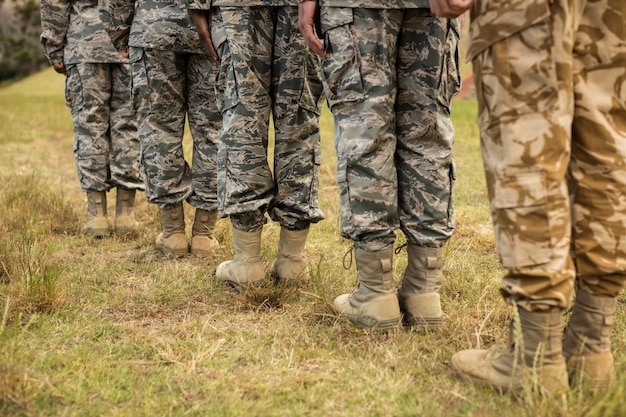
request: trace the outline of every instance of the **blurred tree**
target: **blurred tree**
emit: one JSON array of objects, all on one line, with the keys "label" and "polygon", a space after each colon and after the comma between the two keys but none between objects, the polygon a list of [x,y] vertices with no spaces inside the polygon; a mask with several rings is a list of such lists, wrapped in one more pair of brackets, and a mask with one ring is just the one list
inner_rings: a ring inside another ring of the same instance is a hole
[{"label": "blurred tree", "polygon": [[39,0],[0,0],[0,81],[26,76],[47,66],[47,62],[39,41],[41,31],[40,20],[40,5]]}]

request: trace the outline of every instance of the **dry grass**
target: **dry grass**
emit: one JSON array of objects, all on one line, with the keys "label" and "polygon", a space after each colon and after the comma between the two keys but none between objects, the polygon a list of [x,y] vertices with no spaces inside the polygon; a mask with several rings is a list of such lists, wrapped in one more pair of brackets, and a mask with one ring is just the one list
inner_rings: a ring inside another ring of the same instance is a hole
[{"label": "dry grass", "polygon": [[[457,152],[456,214],[457,232],[446,248],[445,281],[442,293],[445,326],[437,332],[412,332],[400,329],[384,334],[361,331],[333,314],[331,307],[334,296],[353,289],[356,271],[341,268],[343,255],[350,245],[338,233],[338,202],[331,120],[327,111],[322,118],[324,150],[320,202],[327,218],[312,229],[308,247],[311,274],[309,281],[297,288],[272,285],[241,291],[222,286],[212,278],[216,265],[232,256],[229,222],[220,219],[216,233],[224,248],[212,259],[187,258],[175,260],[162,257],[152,246],[159,227],[156,208],[139,195],[137,213],[141,226],[135,235],[125,238],[88,239],[80,234],[86,214],[86,202],[75,175],[72,151],[71,121],[62,99],[62,78],[48,70],[0,91],[0,165],[0,415],[13,416],[541,416],[617,416],[626,414],[622,374],[615,389],[598,398],[586,398],[574,391],[560,404],[529,396],[513,397],[459,381],[449,373],[448,360],[455,351],[474,346],[488,346],[503,340],[511,313],[499,297],[498,289],[501,272],[494,249],[475,123],[475,101],[456,101],[453,111],[458,135]],[[263,253],[268,271],[277,249],[278,227],[270,222],[263,233]],[[623,308],[620,302],[614,340],[618,373],[625,368],[620,349],[624,344]],[[394,274],[399,279],[406,264],[406,252],[395,257]],[[108,204],[113,212],[114,191]]]}]

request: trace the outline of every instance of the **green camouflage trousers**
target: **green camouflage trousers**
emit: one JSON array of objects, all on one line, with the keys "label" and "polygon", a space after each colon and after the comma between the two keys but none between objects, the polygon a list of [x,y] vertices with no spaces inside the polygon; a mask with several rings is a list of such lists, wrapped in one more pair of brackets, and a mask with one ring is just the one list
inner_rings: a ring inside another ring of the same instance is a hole
[{"label": "green camouflage trousers", "polygon": [[130,72],[128,64],[90,63],[68,64],[65,88],[66,102],[72,113],[74,136],[74,153],[79,181],[83,191],[107,191],[114,187],[130,189],[143,189],[136,124],[131,116],[130,83]]},{"label": "green camouflage trousers", "polygon": [[[211,211],[217,211],[216,170],[217,145],[221,124],[221,117],[217,109],[214,86],[216,67],[209,59],[208,55],[137,48],[131,47],[131,60],[133,80],[133,106],[137,114],[138,129],[141,146],[141,157],[145,172],[146,194],[148,201],[164,208],[186,201],[194,207]],[[183,147],[183,139],[186,116],[193,141],[191,168],[185,159]]]},{"label": "green camouflage trousers", "polygon": [[[266,223],[265,212],[275,221],[290,230],[300,230],[324,218],[318,204],[319,167],[321,162],[319,122],[323,89],[321,84],[319,60],[308,51],[297,25],[298,6],[278,7],[220,7],[212,11],[211,34],[221,60],[217,86],[224,126],[220,140],[218,162],[218,189],[220,215],[229,216],[234,227],[244,231],[259,230]],[[273,171],[268,162],[268,134],[270,114],[273,120],[274,132]]]},{"label": "green camouflage trousers", "polygon": [[453,184],[455,176],[453,154],[454,132],[450,116],[450,101],[459,88],[458,47],[459,35],[457,21],[437,18],[426,9],[378,9],[321,7],[321,19],[326,49],[323,67],[329,105],[334,117],[336,146],[338,159],[337,178],[340,188],[342,236],[352,240],[357,248],[370,251],[384,250],[395,241],[395,231],[400,226],[409,242],[426,247],[442,247],[454,231]]},{"label": "green camouflage trousers", "polygon": [[592,294],[614,296],[623,288],[626,269],[626,2],[619,0],[557,0],[553,3],[543,0],[519,0],[504,2],[484,0],[475,2],[471,20],[471,45],[467,55],[473,60],[479,106],[479,121],[483,155],[498,252],[507,271],[502,290],[505,299],[531,310],[553,306],[566,307],[570,305],[574,280]]}]

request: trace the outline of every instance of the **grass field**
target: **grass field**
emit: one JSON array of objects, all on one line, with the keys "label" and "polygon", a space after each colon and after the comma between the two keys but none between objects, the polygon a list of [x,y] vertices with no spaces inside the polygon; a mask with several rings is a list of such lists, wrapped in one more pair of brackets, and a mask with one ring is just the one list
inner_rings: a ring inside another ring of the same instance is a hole
[{"label": "grass field", "polygon": [[[361,331],[333,314],[331,307],[334,297],[354,288],[356,271],[342,268],[342,258],[350,244],[339,236],[339,212],[331,118],[327,111],[322,115],[323,155],[320,202],[327,219],[313,227],[308,243],[311,278],[298,289],[275,286],[237,292],[214,281],[215,266],[232,255],[229,222],[220,219],[216,236],[224,246],[214,259],[166,259],[154,249],[154,239],[160,228],[157,211],[140,193],[137,200],[138,233],[128,238],[89,239],[80,233],[86,217],[86,197],[80,190],[73,161],[71,120],[63,98],[63,78],[49,70],[0,89],[0,343],[0,416],[547,416],[626,416],[624,342],[626,338],[623,298],[619,303],[613,339],[618,379],[616,387],[594,398],[585,398],[577,391],[556,402],[523,395],[504,395],[460,381],[449,372],[450,355],[461,349],[504,342],[511,312],[501,300],[498,289],[502,272],[495,254],[476,127],[476,103],[472,100],[454,101],[453,114],[457,134],[456,233],[447,246],[443,289],[444,327],[431,333],[399,330],[384,334]],[[263,234],[263,252],[267,271],[277,251],[278,227],[269,222]],[[398,281],[406,265],[406,251],[394,260],[394,276]],[[114,212],[114,191],[110,194],[109,212]]]}]

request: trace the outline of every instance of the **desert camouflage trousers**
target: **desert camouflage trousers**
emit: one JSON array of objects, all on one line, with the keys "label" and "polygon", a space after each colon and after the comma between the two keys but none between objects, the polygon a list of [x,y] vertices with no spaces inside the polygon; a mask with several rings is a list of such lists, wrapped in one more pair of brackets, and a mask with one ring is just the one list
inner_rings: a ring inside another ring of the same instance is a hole
[{"label": "desert camouflage trousers", "polygon": [[[297,24],[298,6],[280,7],[220,7],[212,11],[212,37],[221,61],[217,85],[224,126],[220,140],[218,163],[218,181],[219,207],[221,216],[230,216],[233,227],[245,231],[259,230],[266,222],[265,213],[282,226],[292,230],[301,230],[324,218],[318,203],[319,169],[321,161],[319,122],[323,89],[321,84],[319,59],[309,52]],[[270,114],[274,126],[273,171],[268,162]]]},{"label": "desert camouflage trousers", "polygon": [[576,278],[583,288],[595,295],[615,296],[624,285],[626,268],[626,2],[613,0],[557,0],[551,4],[544,0],[497,2],[488,0],[476,2],[471,21],[471,44],[468,54],[473,60],[479,106],[479,120],[483,156],[494,224],[497,249],[507,273],[504,279],[502,292],[506,300],[531,311],[549,306],[569,307]]},{"label": "desert camouflage trousers", "polygon": [[326,49],[323,66],[328,102],[334,117],[336,147],[338,159],[337,178],[340,188],[342,236],[352,240],[357,248],[370,251],[384,250],[395,241],[395,232],[400,226],[409,242],[425,247],[442,247],[454,231],[453,186],[455,175],[453,154],[454,132],[450,116],[450,101],[459,88],[458,47],[459,35],[457,21],[437,18],[426,9],[398,10],[322,7],[321,17]]},{"label": "desert camouflage trousers", "polygon": [[[136,112],[141,149],[141,157],[145,172],[146,194],[148,201],[166,209],[185,200],[194,207],[211,211],[217,211],[216,159],[217,155],[217,144],[221,127],[221,117],[217,109],[214,86],[217,69],[207,55],[137,48],[131,48],[131,61],[133,81],[133,106]],[[186,117],[193,142],[190,166],[185,157],[183,142]]]},{"label": "desert camouflage trousers", "polygon": [[136,125],[131,115],[130,84],[130,69],[128,64],[116,63],[82,63],[68,65],[65,87],[65,98],[73,119],[74,141],[73,148],[79,181],[83,191],[107,191],[114,187],[130,189],[143,189]]}]

